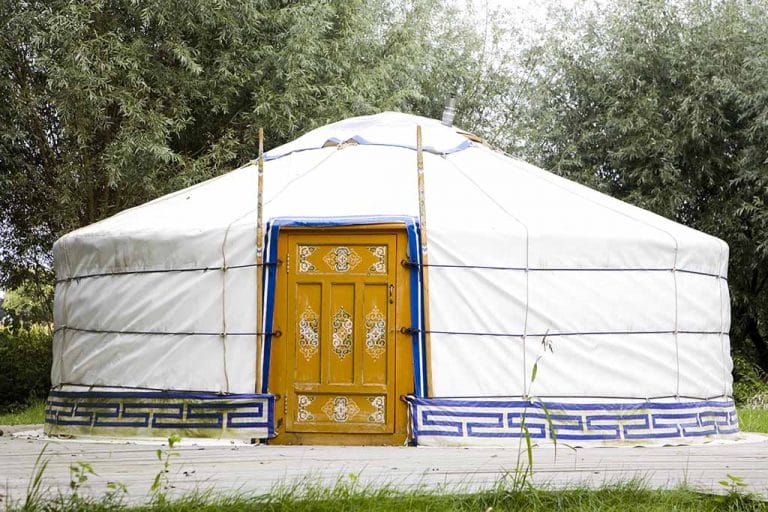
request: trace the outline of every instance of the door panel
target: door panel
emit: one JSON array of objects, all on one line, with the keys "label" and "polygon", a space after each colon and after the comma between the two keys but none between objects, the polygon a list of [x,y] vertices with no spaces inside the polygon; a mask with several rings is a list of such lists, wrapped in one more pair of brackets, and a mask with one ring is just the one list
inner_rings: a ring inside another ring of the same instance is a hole
[{"label": "door panel", "polygon": [[327,325],[331,328],[323,339],[331,341],[326,353],[327,366],[326,377],[322,382],[330,384],[355,384],[354,371],[354,353],[356,352],[354,344],[354,334],[355,320],[353,316],[355,309],[355,283],[331,283],[326,285],[330,295],[329,299],[330,307]]},{"label": "door panel", "polygon": [[285,334],[281,339],[282,347],[274,352],[271,365],[270,389],[280,388],[283,410],[278,413],[278,436],[273,442],[297,443],[322,442],[345,444],[385,444],[402,442],[407,434],[405,405],[398,397],[413,391],[410,338],[400,332],[398,316],[409,326],[408,271],[397,262],[406,258],[406,236],[402,229],[350,229],[334,228],[321,230],[292,230],[280,235],[279,252],[286,265],[285,271],[278,276],[276,324]]}]

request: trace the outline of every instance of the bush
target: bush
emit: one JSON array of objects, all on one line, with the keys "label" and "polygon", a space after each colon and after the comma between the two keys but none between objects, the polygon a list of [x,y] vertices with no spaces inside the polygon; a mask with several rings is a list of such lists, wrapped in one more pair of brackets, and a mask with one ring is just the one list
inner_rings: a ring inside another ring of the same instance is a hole
[{"label": "bush", "polygon": [[734,368],[733,372],[734,378],[734,386],[733,393],[735,401],[740,405],[745,406],[755,406],[763,402],[763,407],[768,401],[768,384],[765,373],[758,366],[743,355],[738,353],[734,353],[733,358]]},{"label": "bush", "polygon": [[46,397],[51,384],[50,376],[52,357],[52,338],[50,329],[44,326],[33,326],[28,328],[17,329],[0,328],[0,411],[7,411],[26,404],[33,399]]}]

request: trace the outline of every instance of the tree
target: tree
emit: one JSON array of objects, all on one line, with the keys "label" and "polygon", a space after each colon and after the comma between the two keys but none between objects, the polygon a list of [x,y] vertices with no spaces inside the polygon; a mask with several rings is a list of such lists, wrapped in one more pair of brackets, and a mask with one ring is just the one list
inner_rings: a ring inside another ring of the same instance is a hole
[{"label": "tree", "polygon": [[519,110],[519,123],[505,132],[510,149],[556,172],[725,240],[731,248],[729,280],[733,311],[732,338],[736,349],[755,357],[764,371],[768,369],[768,164],[765,155],[768,139],[768,24],[764,23],[768,5],[765,0],[681,1],[647,0],[642,2],[615,0],[565,14],[545,42],[531,50],[540,60],[530,79],[529,94]]},{"label": "tree", "polygon": [[52,286],[44,284],[35,286],[35,283],[29,282],[18,288],[6,291],[4,298],[0,305],[0,326],[4,323],[15,329],[28,328],[35,326],[42,327],[49,323],[52,316],[51,306],[54,290]]}]

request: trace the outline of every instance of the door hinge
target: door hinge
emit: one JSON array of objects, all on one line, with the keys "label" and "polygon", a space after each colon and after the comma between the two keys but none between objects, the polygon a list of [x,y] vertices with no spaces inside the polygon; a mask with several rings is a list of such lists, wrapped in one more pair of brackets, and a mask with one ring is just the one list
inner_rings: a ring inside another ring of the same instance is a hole
[{"label": "door hinge", "polygon": [[288,399],[287,395],[284,395],[283,399],[284,401],[283,408],[284,412],[284,416],[287,417],[288,413]]},{"label": "door hinge", "polygon": [[290,254],[286,255],[286,266],[285,264],[286,273],[289,273],[290,267]]}]

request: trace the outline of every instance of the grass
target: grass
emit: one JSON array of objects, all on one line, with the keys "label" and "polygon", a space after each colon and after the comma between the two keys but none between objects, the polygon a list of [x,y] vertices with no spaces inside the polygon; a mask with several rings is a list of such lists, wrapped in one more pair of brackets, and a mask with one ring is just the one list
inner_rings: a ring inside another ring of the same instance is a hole
[{"label": "grass", "polygon": [[43,423],[44,415],[45,401],[41,399],[42,400],[35,400],[25,407],[19,408],[6,413],[0,414],[0,425],[18,425],[39,424]]},{"label": "grass", "polygon": [[20,510],[73,511],[185,511],[189,510],[210,511],[242,511],[255,510],[269,512],[327,512],[363,511],[372,512],[416,511],[442,512],[527,510],[531,512],[568,510],[573,511],[693,511],[697,512],[720,511],[753,511],[768,510],[768,503],[758,500],[746,493],[732,492],[722,496],[700,493],[688,488],[665,490],[650,490],[638,481],[621,484],[608,485],[596,490],[577,488],[562,490],[546,490],[527,488],[520,490],[510,490],[503,483],[491,491],[468,494],[451,494],[432,492],[401,492],[391,489],[372,489],[345,482],[330,488],[312,485],[276,490],[265,496],[218,496],[213,493],[198,493],[176,500],[157,500],[147,505],[127,506],[119,499],[106,497],[100,500],[83,498],[59,497],[52,500],[38,500],[25,509],[21,505],[8,507],[8,511]]},{"label": "grass", "polygon": [[768,409],[762,408],[748,408],[744,407],[738,409],[738,413],[740,428],[740,430],[747,432],[753,432],[768,433]]}]

